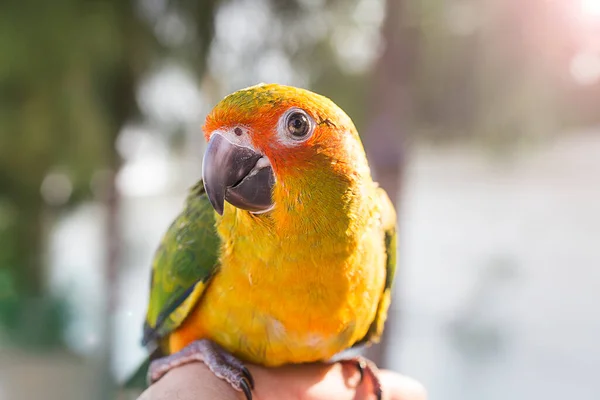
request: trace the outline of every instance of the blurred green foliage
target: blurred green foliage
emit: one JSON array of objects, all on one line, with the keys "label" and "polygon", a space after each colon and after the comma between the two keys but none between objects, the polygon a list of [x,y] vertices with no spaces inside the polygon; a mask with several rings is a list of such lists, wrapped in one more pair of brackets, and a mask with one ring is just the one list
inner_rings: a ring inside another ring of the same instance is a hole
[{"label": "blurred green foliage", "polygon": [[[0,306],[1,318],[10,336],[18,343],[56,345],[66,316],[64,303],[59,299],[48,298],[44,290],[43,275],[44,234],[48,229],[44,222],[61,209],[52,206],[68,206],[90,197],[92,188],[90,183],[99,169],[115,166],[113,142],[124,119],[132,114],[133,85],[127,86],[127,78],[135,67],[129,63],[127,46],[133,39],[124,30],[135,29],[130,2],[110,1],[98,2],[59,0],[54,2],[14,1],[3,2],[0,9],[0,238],[0,269],[3,281]],[[68,180],[68,203],[47,205],[41,195],[40,189],[47,174],[56,170],[63,172]]]},{"label": "blurred green foliage", "polygon": [[58,347],[64,344],[64,328],[68,320],[68,304],[63,299],[51,297],[30,297],[17,290],[13,277],[7,270],[0,270],[0,324],[3,328],[0,337],[14,345],[26,347],[32,349],[42,349]]}]

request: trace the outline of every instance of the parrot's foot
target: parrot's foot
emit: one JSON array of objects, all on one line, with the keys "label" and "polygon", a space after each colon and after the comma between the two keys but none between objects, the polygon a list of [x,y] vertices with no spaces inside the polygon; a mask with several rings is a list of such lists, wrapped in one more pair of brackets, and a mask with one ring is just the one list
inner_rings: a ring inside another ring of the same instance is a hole
[{"label": "parrot's foot", "polygon": [[217,377],[225,380],[236,390],[244,392],[247,400],[252,400],[252,389],[254,389],[254,380],[248,369],[244,366],[242,362],[215,343],[209,340],[199,340],[193,342],[180,351],[170,355],[153,361],[150,366],[149,371],[148,380],[151,384],[157,381],[165,375],[169,371],[179,366],[193,362],[203,362]]},{"label": "parrot's foot", "polygon": [[375,394],[377,400],[382,400],[382,388],[380,380],[378,376],[379,371],[377,367],[374,363],[367,359],[361,356],[339,361],[344,364],[350,364],[357,368],[360,374],[360,379],[359,384],[363,382],[366,376],[370,380],[373,388],[373,394]]}]

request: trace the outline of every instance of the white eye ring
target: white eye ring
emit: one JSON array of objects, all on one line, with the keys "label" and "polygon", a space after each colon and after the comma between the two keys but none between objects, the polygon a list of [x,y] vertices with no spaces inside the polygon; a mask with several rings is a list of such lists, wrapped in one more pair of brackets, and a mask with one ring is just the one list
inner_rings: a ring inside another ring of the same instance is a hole
[{"label": "white eye ring", "polygon": [[278,122],[277,128],[280,139],[284,144],[292,145],[304,142],[312,136],[316,125],[312,117],[305,111],[297,107],[292,107],[285,112],[280,118]]}]

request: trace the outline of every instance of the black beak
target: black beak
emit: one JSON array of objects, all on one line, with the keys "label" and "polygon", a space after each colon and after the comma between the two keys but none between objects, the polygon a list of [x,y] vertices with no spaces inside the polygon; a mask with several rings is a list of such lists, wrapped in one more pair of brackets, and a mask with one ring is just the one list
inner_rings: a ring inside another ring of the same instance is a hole
[{"label": "black beak", "polygon": [[271,165],[267,158],[251,149],[234,144],[218,133],[214,133],[209,142],[203,162],[203,179],[205,190],[214,209],[221,215],[223,214],[225,200],[236,207],[253,212],[263,212],[269,210],[273,205],[271,193],[275,181]]}]

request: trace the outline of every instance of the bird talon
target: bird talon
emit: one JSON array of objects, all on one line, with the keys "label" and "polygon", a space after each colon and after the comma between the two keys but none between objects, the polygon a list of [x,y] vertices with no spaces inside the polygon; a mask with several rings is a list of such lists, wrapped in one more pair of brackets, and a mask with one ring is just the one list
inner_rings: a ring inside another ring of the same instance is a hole
[{"label": "bird talon", "polygon": [[244,366],[242,368],[242,372],[243,374],[246,378],[248,382],[251,389],[254,389],[255,385],[254,379],[252,375],[248,369]]},{"label": "bird talon", "polygon": [[380,388],[376,388],[374,392],[375,392],[376,399],[378,400],[382,400],[382,389]]},{"label": "bird talon", "polygon": [[357,361],[356,359],[356,365],[355,365],[358,370],[360,375],[359,384],[363,382],[365,373],[365,368],[366,370],[367,366],[366,362],[362,359],[358,359]]},{"label": "bird talon", "polygon": [[252,395],[251,387],[253,387],[253,385],[249,380],[249,379],[245,377],[240,380],[239,384],[246,397],[247,400],[252,400],[253,396]]},{"label": "bird talon", "polygon": [[373,392],[378,400],[382,400],[382,392],[381,383],[377,375],[378,370],[376,366],[371,362],[363,357],[358,357],[350,359],[340,361],[343,363],[351,363],[358,371],[360,375],[360,379],[358,385],[362,384],[364,380],[365,376],[369,376],[370,379],[373,386]]},{"label": "bird talon", "polygon": [[191,362],[202,362],[218,377],[225,380],[235,389],[239,391],[243,391],[247,400],[252,400],[252,390],[254,387],[254,380],[249,370],[245,367],[241,361],[215,343],[208,340],[198,340],[190,344],[180,351],[165,357],[153,361],[149,371],[150,383],[154,383],[170,370]]}]

